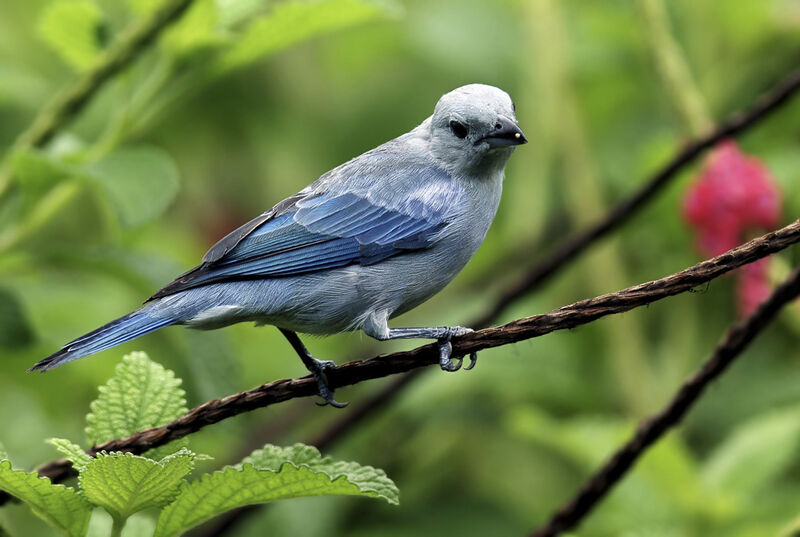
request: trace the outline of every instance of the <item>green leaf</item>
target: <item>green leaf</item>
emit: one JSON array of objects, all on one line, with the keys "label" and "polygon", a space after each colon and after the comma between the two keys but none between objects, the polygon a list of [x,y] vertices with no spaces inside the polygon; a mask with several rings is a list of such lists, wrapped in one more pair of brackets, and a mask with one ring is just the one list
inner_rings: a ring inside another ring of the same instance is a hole
[{"label": "green leaf", "polygon": [[800,408],[791,408],[759,415],[738,427],[710,456],[702,474],[705,482],[715,489],[746,498],[752,498],[775,479],[790,465],[795,462],[797,450],[800,443]]},{"label": "green leaf", "polygon": [[2,525],[0,525],[0,537],[10,537],[10,534],[4,529]]},{"label": "green leaf", "polygon": [[81,70],[88,68],[99,55],[102,49],[100,41],[100,30],[102,22],[102,13],[93,0],[56,0],[46,7],[40,18],[38,28],[40,36],[62,59],[76,69]]},{"label": "green leaf", "polygon": [[73,489],[62,485],[54,485],[48,478],[39,477],[37,473],[29,473],[17,470],[13,470],[9,461],[0,461],[0,489],[4,490],[29,505],[33,512],[44,520],[70,537],[82,537],[86,532],[91,512],[91,507],[87,501]]},{"label": "green leaf", "polygon": [[219,16],[220,25],[226,28],[231,28],[240,22],[248,19],[254,15],[264,6],[268,3],[266,0],[216,0],[216,4]]},{"label": "green leaf", "polygon": [[34,341],[34,334],[26,314],[16,295],[6,289],[0,288],[0,347],[8,349],[15,349],[27,346]]},{"label": "green leaf", "polygon": [[139,15],[143,15],[151,12],[163,4],[165,0],[127,0],[128,5],[132,11]]},{"label": "green leaf", "polygon": [[381,470],[351,462],[333,461],[328,457],[322,458],[316,449],[298,444],[289,448],[269,446],[255,452],[240,465],[226,468],[211,474],[206,474],[196,481],[183,484],[176,500],[163,509],[157,521],[154,537],[165,537],[178,535],[212,517],[234,508],[282,499],[326,495],[356,495],[383,499],[392,504],[398,504],[398,491],[395,485]]},{"label": "green leaf", "polygon": [[320,0],[311,2],[287,2],[276,5],[268,15],[258,17],[246,27],[241,36],[234,45],[219,58],[216,67],[219,71],[225,71],[243,66],[265,56],[289,47],[299,42],[318,35],[331,32],[381,17],[386,14],[386,10],[379,5],[361,0]]},{"label": "green leaf", "polygon": [[142,352],[134,352],[124,357],[122,362],[116,367],[114,376],[104,385],[99,388],[100,395],[91,405],[91,411],[87,418],[87,426],[86,431],[90,441],[95,445],[116,438],[128,436],[142,429],[164,425],[187,411],[183,390],[179,388],[182,380],[175,378],[173,372],[152,361]]},{"label": "green leaf", "polygon": [[46,440],[46,442],[52,445],[60,452],[64,455],[66,459],[70,461],[76,470],[82,470],[94,459],[89,455],[78,445],[66,439],[58,438],[51,438]]},{"label": "green leaf", "polygon": [[69,177],[76,175],[76,170],[57,159],[37,150],[16,151],[11,157],[11,164],[15,181],[27,197],[37,199],[58,182]]},{"label": "green leaf", "polygon": [[164,39],[166,46],[176,54],[184,54],[208,46],[218,45],[224,42],[224,36],[220,30],[219,12],[214,0],[197,0],[189,11],[167,34]]},{"label": "green leaf", "polygon": [[93,504],[105,508],[115,519],[124,519],[137,512],[147,508],[166,505],[175,499],[185,476],[194,468],[195,454],[188,450],[183,449],[178,452],[159,461],[127,453],[109,453],[102,452],[86,466],[79,476],[80,486],[86,498]]},{"label": "green leaf", "polygon": [[157,217],[164,212],[178,192],[179,173],[171,157],[165,151],[152,147],[140,146],[120,149],[87,166],[86,171],[99,187],[114,208],[124,226],[132,227],[140,225]]},{"label": "green leaf", "polygon": [[241,464],[252,464],[255,468],[279,472],[284,463],[290,463],[296,466],[306,466],[315,471],[324,473],[334,480],[342,476],[346,477],[349,482],[355,484],[362,491],[370,491],[392,503],[398,503],[398,492],[394,483],[386,475],[383,471],[369,466],[363,466],[355,462],[343,461],[335,461],[330,457],[322,457],[317,448],[298,443],[292,446],[282,447],[268,444],[261,449],[255,451],[243,460]]}]

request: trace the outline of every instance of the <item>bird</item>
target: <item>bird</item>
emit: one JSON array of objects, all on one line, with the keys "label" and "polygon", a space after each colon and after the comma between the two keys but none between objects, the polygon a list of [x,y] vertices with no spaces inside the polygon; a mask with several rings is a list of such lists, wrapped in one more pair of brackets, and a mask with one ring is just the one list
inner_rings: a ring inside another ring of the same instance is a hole
[{"label": "bird", "polygon": [[[436,339],[441,370],[460,370],[464,357],[453,358],[451,339],[473,331],[456,325],[390,329],[387,321],[418,306],[443,289],[471,259],[486,236],[499,206],[506,163],[516,146],[528,142],[516,119],[515,104],[506,92],[489,84],[467,84],[444,94],[435,105],[433,114],[412,130],[326,172],[310,185],[225,236],[208,250],[201,263],[153,294],[140,308],[70,342],[29,369],[43,371],[110,348],[171,324],[210,330],[246,321],[279,328],[314,379],[325,405],[341,407],[328,383],[326,372],[336,368],[335,362],[315,359],[301,341],[297,333],[320,335],[359,330],[380,341],[402,338]],[[474,366],[478,356],[471,352],[468,370]]]}]

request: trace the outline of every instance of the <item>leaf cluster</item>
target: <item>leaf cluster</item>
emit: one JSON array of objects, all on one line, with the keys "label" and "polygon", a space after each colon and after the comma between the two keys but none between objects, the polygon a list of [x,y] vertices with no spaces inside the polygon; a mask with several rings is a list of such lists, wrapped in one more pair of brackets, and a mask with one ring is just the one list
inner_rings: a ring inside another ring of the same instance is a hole
[{"label": "leaf cluster", "polygon": [[[115,531],[120,531],[129,517],[144,510],[158,511],[153,537],[177,536],[208,519],[235,508],[283,499],[325,495],[348,495],[380,498],[395,505],[398,501],[398,489],[383,471],[351,462],[338,461],[322,456],[315,448],[299,444],[289,447],[266,446],[254,452],[240,463],[188,480],[197,462],[208,458],[184,447],[166,446],[154,451],[172,451],[165,456],[152,452],[145,456],[119,452],[100,452],[93,456],[71,441],[55,438],[48,441],[70,461],[78,473],[78,488],[55,484],[36,473],[14,469],[5,452],[0,452],[0,488],[21,500],[39,517],[69,537],[86,536],[93,509],[100,506],[113,518]],[[100,387],[100,396],[92,404],[87,420],[87,433],[91,442],[97,443],[119,436],[126,436],[140,429],[164,424],[185,412],[184,394],[172,372],[153,362],[142,352],[127,355],[107,384]]]}]

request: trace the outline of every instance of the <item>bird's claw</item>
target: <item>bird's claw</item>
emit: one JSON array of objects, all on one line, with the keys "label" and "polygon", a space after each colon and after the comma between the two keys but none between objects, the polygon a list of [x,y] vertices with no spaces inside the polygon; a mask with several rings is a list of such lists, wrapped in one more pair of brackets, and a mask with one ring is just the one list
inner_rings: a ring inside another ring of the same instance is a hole
[{"label": "bird's claw", "polygon": [[470,363],[463,369],[467,371],[473,369],[477,362],[477,351],[474,351],[469,353]]},{"label": "bird's claw", "polygon": [[[438,340],[439,350],[439,363],[442,370],[450,372],[454,372],[460,370],[463,364],[463,357],[457,357],[455,362],[451,359],[452,349],[452,345],[450,340],[454,337],[461,336],[474,331],[471,329],[457,326],[448,328],[445,336]],[[470,362],[463,370],[471,370],[477,364],[477,352],[474,351],[469,354]]]},{"label": "bird's claw", "polygon": [[309,368],[312,375],[317,384],[320,396],[323,398],[324,402],[320,403],[315,403],[319,406],[325,406],[329,405],[336,408],[343,408],[348,406],[349,402],[339,403],[334,398],[334,391],[328,387],[325,371],[328,369],[334,369],[338,366],[332,361],[325,361],[314,359]]}]

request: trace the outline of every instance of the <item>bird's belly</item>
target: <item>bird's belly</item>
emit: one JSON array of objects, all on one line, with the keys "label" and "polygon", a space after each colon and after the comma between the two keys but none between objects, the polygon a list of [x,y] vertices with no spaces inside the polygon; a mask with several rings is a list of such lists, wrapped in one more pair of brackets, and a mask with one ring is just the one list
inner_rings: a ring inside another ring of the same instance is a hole
[{"label": "bird's belly", "polygon": [[390,316],[398,315],[419,305],[434,295],[449,283],[466,262],[455,264],[453,259],[443,264],[441,257],[433,252],[416,252],[412,255],[399,255],[370,266],[357,265],[308,276],[302,278],[305,289],[299,299],[287,301],[279,310],[263,318],[261,322],[304,333],[325,334],[360,329],[369,316],[377,311],[386,310]]},{"label": "bird's belly", "polygon": [[215,328],[244,321],[254,321],[259,324],[269,324],[298,332],[322,335],[359,329],[370,315],[377,311],[384,311],[390,316],[396,316],[415,307],[425,301],[446,286],[468,261],[474,250],[467,248],[444,247],[440,244],[431,249],[398,255],[369,266],[357,265],[299,276],[214,284],[186,291],[175,297],[183,310],[195,312],[182,323],[200,329]]}]

